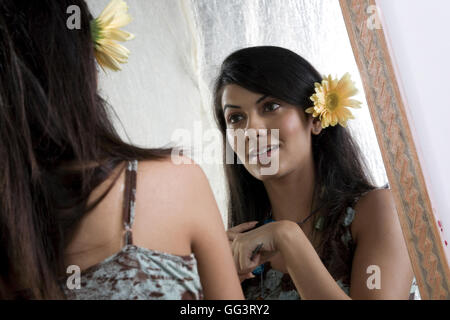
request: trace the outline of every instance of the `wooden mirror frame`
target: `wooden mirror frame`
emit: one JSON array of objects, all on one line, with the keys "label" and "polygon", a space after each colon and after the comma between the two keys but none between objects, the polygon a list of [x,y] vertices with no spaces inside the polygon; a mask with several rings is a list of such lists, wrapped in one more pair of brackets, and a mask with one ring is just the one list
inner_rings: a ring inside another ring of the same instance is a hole
[{"label": "wooden mirror frame", "polygon": [[398,215],[420,293],[422,299],[450,299],[450,270],[437,226],[437,222],[433,213],[431,203],[405,111],[405,104],[402,99],[382,26],[378,28],[369,28],[368,23],[369,15],[367,11],[370,6],[376,6],[375,0],[339,0],[350,41],[363,84],[366,98],[382,156],[388,179],[395,201]]}]

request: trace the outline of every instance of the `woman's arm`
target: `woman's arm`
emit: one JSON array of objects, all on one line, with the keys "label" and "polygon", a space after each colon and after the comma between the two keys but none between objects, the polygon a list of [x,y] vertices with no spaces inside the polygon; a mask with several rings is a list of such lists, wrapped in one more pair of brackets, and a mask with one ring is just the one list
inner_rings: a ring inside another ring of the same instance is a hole
[{"label": "woman's arm", "polygon": [[[412,281],[414,276],[412,268],[391,192],[385,189],[373,191],[361,199],[355,208],[356,212],[355,218],[352,224],[356,246],[352,269],[350,295],[356,299],[408,299]],[[367,273],[368,266],[378,266],[380,273],[381,289],[369,289],[367,283],[368,279],[374,272]]]},{"label": "woman's arm", "polygon": [[290,276],[294,283],[298,292],[302,299],[339,300],[346,300],[350,298],[339,286],[323,264],[311,243],[298,225],[294,222],[285,220],[280,222],[280,227],[276,237],[277,247],[283,258]]},{"label": "woman's arm", "polygon": [[[291,221],[284,221],[276,234],[276,244],[283,257],[290,275],[303,299],[355,299],[407,299],[413,276],[410,262],[397,216],[393,200],[388,189],[370,192],[360,200],[355,208],[357,212],[352,226],[356,247],[352,267],[350,297],[346,295],[333,279],[299,226]],[[367,273],[367,268],[372,265],[378,266],[380,271],[381,289],[369,289],[368,280],[372,273]]]},{"label": "woman's arm", "polygon": [[184,165],[183,181],[186,178],[189,182],[182,200],[184,208],[184,212],[191,217],[191,222],[189,226],[191,233],[191,245],[198,262],[198,267],[205,299],[223,300],[244,299],[236,268],[233,261],[224,225],[213,194],[207,179],[201,168],[195,164]]},{"label": "woman's arm", "polygon": [[[142,161],[139,165],[139,174],[137,183],[136,208],[136,216],[133,228],[133,238],[136,244],[140,246],[178,255],[186,255],[194,252],[197,262],[199,275],[205,299],[244,299],[238,276],[233,261],[223,222],[212,192],[207,179],[201,168],[187,157],[183,157],[183,164],[176,165],[170,158],[157,161],[146,162]],[[120,220],[119,227],[123,228],[121,224]]]}]

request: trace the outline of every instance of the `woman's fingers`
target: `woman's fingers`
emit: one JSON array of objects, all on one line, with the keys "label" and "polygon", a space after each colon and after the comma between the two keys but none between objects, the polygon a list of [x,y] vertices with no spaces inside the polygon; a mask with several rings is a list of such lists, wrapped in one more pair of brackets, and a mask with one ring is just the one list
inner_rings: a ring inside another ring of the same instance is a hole
[{"label": "woman's fingers", "polygon": [[258,222],[259,221],[250,221],[236,226],[227,230],[227,232],[234,233],[241,233],[250,229],[254,227]]},{"label": "woman's fingers", "polygon": [[[245,274],[250,272],[255,269],[259,265],[264,263],[277,253],[273,241],[274,228],[278,226],[275,224],[267,224],[255,230],[245,233],[237,233],[232,242],[231,247],[234,261],[238,274]],[[249,227],[250,223],[246,225]],[[238,225],[242,228],[244,226]]]},{"label": "woman's fingers", "polygon": [[248,222],[241,224],[229,229],[226,231],[227,235],[229,241],[233,241],[237,236],[239,234],[243,232],[253,228],[258,222],[259,221],[250,221],[252,222]]},{"label": "woman's fingers", "polygon": [[[233,254],[233,257],[238,273],[244,272],[245,274],[252,271],[257,264],[250,260],[251,255],[253,251],[245,246],[242,242],[238,240],[243,232],[253,228],[259,221],[251,221],[236,226],[227,230],[227,235],[230,242],[230,246]],[[242,270],[247,269],[244,271]]]},{"label": "woman's fingers", "polygon": [[[242,256],[243,249],[243,245],[237,241],[234,241],[232,244],[232,248],[233,256],[236,268],[238,272],[239,273],[237,274],[242,273],[243,267],[244,264],[240,263],[243,261]],[[247,272],[248,272],[248,270],[244,271]]]},{"label": "woman's fingers", "polygon": [[233,242],[232,246],[232,250],[234,262],[237,270],[238,274],[240,273],[239,258],[239,250],[236,249],[236,242]]},{"label": "woman's fingers", "polygon": [[227,233],[228,240],[231,242],[233,242],[234,238],[235,239],[237,235],[238,234],[231,231],[227,231],[226,233]]},{"label": "woman's fingers", "polygon": [[255,274],[254,276],[252,272],[251,272],[247,272],[249,273],[239,274],[239,278],[240,282],[242,282],[247,279],[255,278]]},{"label": "woman's fingers", "polygon": [[235,246],[233,249],[233,254],[235,259],[236,267],[239,273],[247,273],[253,271],[257,267],[260,260],[260,255],[257,253],[251,261],[251,256],[254,249],[247,246],[250,244],[236,244],[235,240]]}]

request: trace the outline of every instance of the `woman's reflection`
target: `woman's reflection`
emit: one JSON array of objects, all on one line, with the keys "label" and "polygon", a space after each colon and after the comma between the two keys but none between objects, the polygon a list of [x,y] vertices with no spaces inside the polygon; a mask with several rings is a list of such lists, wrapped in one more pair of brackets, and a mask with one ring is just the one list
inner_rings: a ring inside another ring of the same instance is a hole
[{"label": "woman's reflection", "polygon": [[[378,189],[373,183],[359,149],[344,124],[351,115],[342,105],[357,106],[357,102],[349,98],[356,92],[348,78],[338,82],[327,81],[326,87],[315,90],[315,83],[322,83],[323,78],[309,62],[286,48],[264,46],[243,49],[233,53],[224,61],[214,88],[215,116],[224,138],[224,143],[228,143],[242,163],[226,164],[226,175],[230,193],[229,211],[231,224],[228,235],[246,299],[371,299],[407,299],[410,295],[413,273],[391,193],[387,186]],[[257,148],[237,148],[236,139],[231,139],[226,129],[256,130]],[[273,175],[262,175],[260,170],[263,165],[260,160],[264,157],[278,159],[279,170]],[[270,131],[279,128],[279,139],[271,139]],[[330,107],[329,114],[320,109],[321,103]]]}]

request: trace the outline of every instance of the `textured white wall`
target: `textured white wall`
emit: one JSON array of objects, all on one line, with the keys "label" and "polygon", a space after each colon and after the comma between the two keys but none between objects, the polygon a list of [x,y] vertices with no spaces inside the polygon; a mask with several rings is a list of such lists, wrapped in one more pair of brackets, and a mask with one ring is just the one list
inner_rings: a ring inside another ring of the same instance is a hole
[{"label": "textured white wall", "polygon": [[408,117],[426,182],[434,213],[443,226],[440,227],[443,245],[450,263],[450,251],[447,244],[450,239],[450,149],[449,145],[450,135],[449,128],[450,112],[449,87],[447,77],[450,73],[450,1],[446,0],[376,0],[380,10],[386,35],[388,39],[396,73],[405,100]]}]

